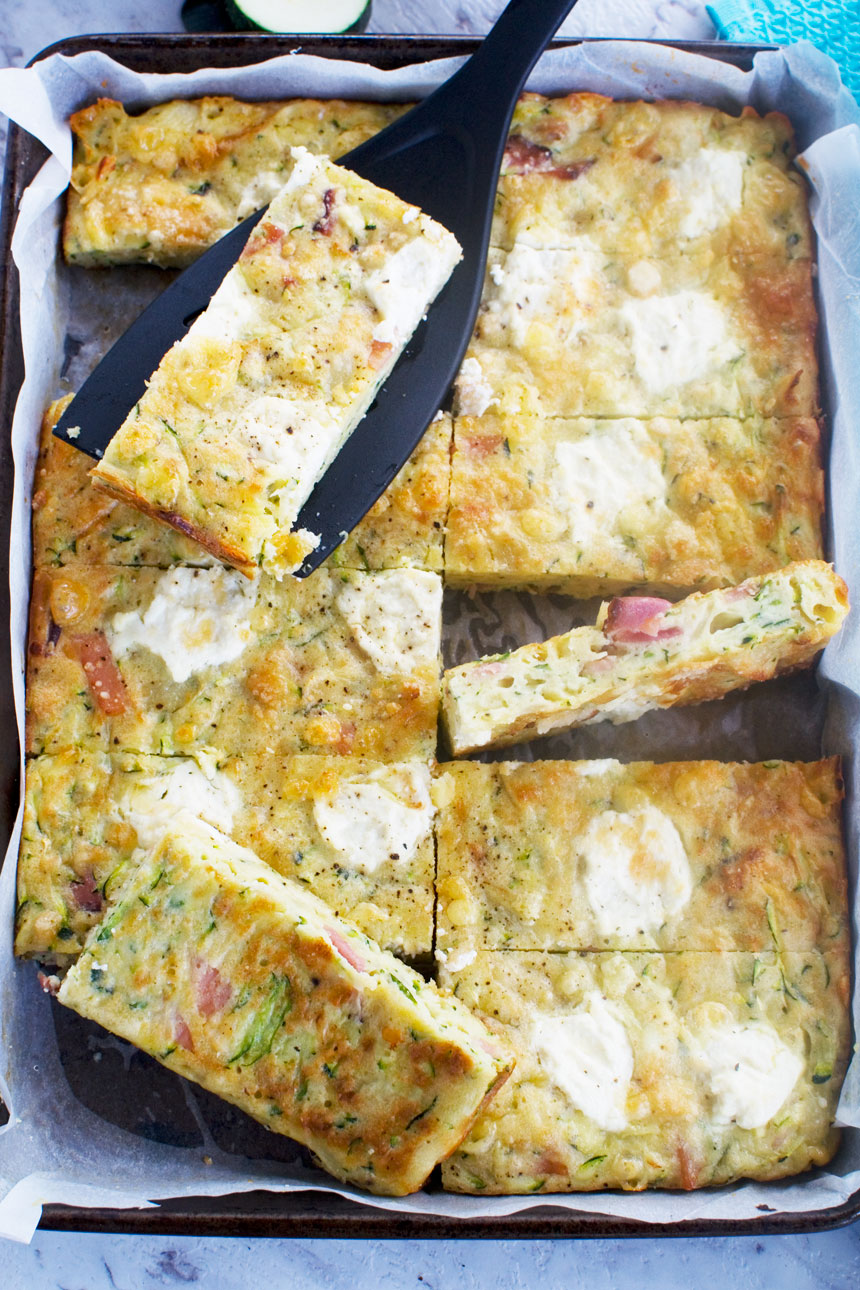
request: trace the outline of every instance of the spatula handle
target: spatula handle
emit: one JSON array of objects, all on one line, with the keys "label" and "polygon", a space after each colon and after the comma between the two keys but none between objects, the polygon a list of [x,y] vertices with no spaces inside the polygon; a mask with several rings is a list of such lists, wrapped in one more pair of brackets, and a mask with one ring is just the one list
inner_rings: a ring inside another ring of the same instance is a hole
[{"label": "spatula handle", "polygon": [[528,75],[575,0],[512,0],[471,58],[457,72],[408,113],[350,153],[344,164],[371,182],[393,189],[399,196],[420,206],[456,234],[466,254],[483,255],[482,244],[490,223],[481,218],[486,208],[485,197],[494,188],[515,103]]}]

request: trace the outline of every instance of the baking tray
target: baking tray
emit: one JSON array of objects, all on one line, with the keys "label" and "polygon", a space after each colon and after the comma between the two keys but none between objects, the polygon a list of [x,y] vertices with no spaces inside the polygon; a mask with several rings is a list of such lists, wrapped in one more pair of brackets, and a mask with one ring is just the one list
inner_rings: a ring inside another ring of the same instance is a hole
[{"label": "baking tray", "polygon": [[[507,1238],[744,1235],[821,1231],[845,1225],[860,1217],[860,1190],[840,1206],[812,1212],[776,1213],[763,1204],[761,1217],[753,1220],[702,1219],[677,1223],[648,1223],[542,1207],[509,1216],[461,1219],[383,1211],[323,1192],[280,1194],[258,1191],[238,1195],[169,1201],[147,1210],[82,1209],[53,1204],[44,1207],[40,1227],[55,1230],[187,1235],[356,1237],[375,1238]],[[190,72],[202,67],[246,66],[296,50],[319,56],[361,61],[384,69],[473,52],[480,42],[470,37],[397,37],[375,36],[295,38],[281,36],[145,34],[74,37],[52,44],[38,58],[54,53],[72,55],[96,48],[137,72]],[[55,1017],[69,1081],[80,1098],[108,1119],[160,1140],[192,1145],[196,1129],[183,1100],[180,1081],[143,1054],[136,1054],[123,1081],[110,1079],[108,1059],[101,1062],[107,1078],[92,1104],[88,1036],[99,1030],[57,1006]],[[18,283],[10,252],[14,213],[21,195],[48,155],[40,143],[11,124],[0,208],[0,256],[6,269],[0,288],[0,416],[9,428],[23,373],[18,324]],[[273,1155],[271,1136],[239,1112],[204,1093],[208,1123],[225,1148],[238,1134],[244,1150],[257,1139],[261,1154]],[[19,795],[17,741],[7,737],[0,752],[0,822],[4,851],[13,826]],[[748,71],[763,45],[665,41],[656,43],[714,58]],[[8,433],[0,436],[0,544],[8,552],[12,482],[11,448]],[[15,731],[9,634],[5,627],[0,635],[0,720],[6,732]],[[9,624],[8,575],[0,580],[0,621]],[[277,1144],[285,1158],[295,1155],[295,1145],[283,1140]],[[152,1118],[152,1104],[161,1106],[164,1118]],[[585,41],[558,41],[555,46],[589,43]],[[140,1118],[145,1103],[148,1119]]]}]

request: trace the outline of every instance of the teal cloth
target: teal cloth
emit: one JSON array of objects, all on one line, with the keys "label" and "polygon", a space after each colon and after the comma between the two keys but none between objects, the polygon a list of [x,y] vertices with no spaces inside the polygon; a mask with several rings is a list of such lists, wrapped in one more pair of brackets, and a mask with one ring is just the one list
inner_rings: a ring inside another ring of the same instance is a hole
[{"label": "teal cloth", "polygon": [[860,0],[778,0],[718,0],[705,8],[716,26],[718,36],[725,40],[764,42],[785,45],[806,39],[833,58],[840,68],[843,83],[860,102]]}]

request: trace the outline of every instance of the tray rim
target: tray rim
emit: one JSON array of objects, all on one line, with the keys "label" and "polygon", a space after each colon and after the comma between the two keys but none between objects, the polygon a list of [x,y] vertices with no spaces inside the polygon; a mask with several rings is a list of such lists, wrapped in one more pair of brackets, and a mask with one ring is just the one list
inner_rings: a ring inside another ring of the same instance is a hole
[{"label": "tray rim", "polygon": [[[818,1211],[768,1212],[755,1219],[699,1219],[677,1223],[649,1223],[546,1206],[497,1218],[453,1218],[383,1210],[315,1189],[285,1194],[262,1191],[214,1197],[189,1197],[157,1202],[152,1209],[113,1209],[45,1204],[38,1227],[44,1230],[163,1235],[393,1239],[541,1239],[763,1235],[818,1232],[843,1227],[860,1218],[860,1189],[842,1204]],[[255,34],[112,33],[75,36],[53,42],[30,60],[28,67],[57,52],[69,56],[95,48],[138,70],[159,71],[152,61],[166,49],[182,53],[188,65],[222,67],[252,64],[296,49],[317,55],[392,66],[471,52],[481,41],[473,36],[274,36]],[[24,373],[18,328],[18,275],[11,258],[11,238],[20,195],[48,154],[41,145],[10,121],[0,205],[0,260],[8,269],[0,281],[0,414],[9,427]],[[729,44],[716,41],[649,40],[630,43],[667,46],[743,67],[750,65],[754,54],[777,46],[757,43]],[[0,580],[0,710],[6,730],[15,729],[12,695],[8,576]],[[19,793],[18,741],[0,755],[0,826],[7,844],[15,817]],[[10,561],[9,528],[13,473],[9,434],[0,437],[0,538],[6,575]],[[553,40],[553,48],[606,41],[608,37]]]}]

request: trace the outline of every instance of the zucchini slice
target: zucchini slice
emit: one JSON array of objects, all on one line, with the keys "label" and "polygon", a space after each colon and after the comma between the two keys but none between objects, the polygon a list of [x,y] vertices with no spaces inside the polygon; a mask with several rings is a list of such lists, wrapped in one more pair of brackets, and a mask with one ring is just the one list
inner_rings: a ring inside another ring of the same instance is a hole
[{"label": "zucchini slice", "polygon": [[312,33],[357,33],[365,30],[371,14],[372,0],[227,0],[227,10],[236,27],[269,32]]}]

